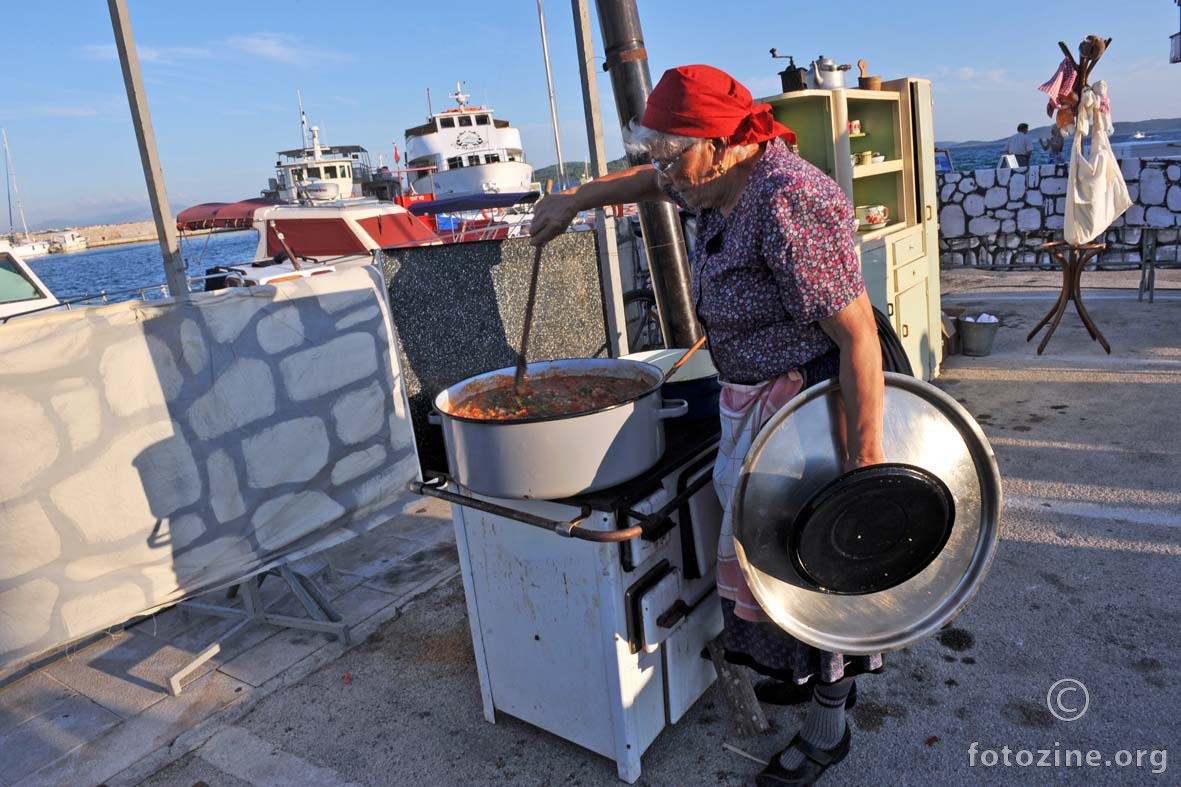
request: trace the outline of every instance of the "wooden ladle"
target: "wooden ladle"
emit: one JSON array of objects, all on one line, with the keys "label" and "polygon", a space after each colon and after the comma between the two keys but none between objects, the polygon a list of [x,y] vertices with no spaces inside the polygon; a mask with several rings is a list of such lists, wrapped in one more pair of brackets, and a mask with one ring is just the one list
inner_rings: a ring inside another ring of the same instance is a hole
[{"label": "wooden ladle", "polygon": [[864,59],[859,59],[857,63],[860,73],[858,80],[858,87],[862,89],[873,90],[881,90],[881,76],[868,76],[867,64]]},{"label": "wooden ladle", "polygon": [[526,357],[527,347],[534,308],[543,247],[543,244],[536,246],[534,256],[525,315],[520,351],[515,369],[514,388],[518,396],[525,392]]},{"label": "wooden ladle", "polygon": [[688,361],[691,356],[705,344],[707,337],[704,335],[696,341],[665,373],[662,380],[662,385],[668,382],[675,372]]}]

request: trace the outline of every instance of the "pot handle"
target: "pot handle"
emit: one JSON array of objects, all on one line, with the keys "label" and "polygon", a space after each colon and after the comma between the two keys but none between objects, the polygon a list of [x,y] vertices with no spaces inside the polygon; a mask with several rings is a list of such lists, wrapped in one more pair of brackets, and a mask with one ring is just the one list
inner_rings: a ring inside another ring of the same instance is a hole
[{"label": "pot handle", "polygon": [[662,408],[658,410],[656,414],[658,419],[667,419],[682,416],[687,413],[689,408],[688,401],[684,399],[662,399]]},{"label": "pot handle", "polygon": [[433,409],[428,412],[427,419],[428,423],[432,425],[438,426],[442,424],[442,419],[441,415],[437,409]]}]

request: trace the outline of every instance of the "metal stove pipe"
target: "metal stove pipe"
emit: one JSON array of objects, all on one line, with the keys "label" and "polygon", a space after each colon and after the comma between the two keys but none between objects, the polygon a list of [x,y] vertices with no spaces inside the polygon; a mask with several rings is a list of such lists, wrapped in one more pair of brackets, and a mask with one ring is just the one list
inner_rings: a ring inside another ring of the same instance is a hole
[{"label": "metal stove pipe", "polygon": [[[704,334],[694,314],[690,284],[690,268],[676,207],[666,203],[644,203],[639,206],[639,218],[648,253],[652,282],[667,347],[688,348]],[[637,7],[635,0],[596,0],[606,59],[604,68],[610,76],[620,123],[625,127],[633,119],[642,117],[652,85]],[[628,156],[631,165],[648,165],[647,158]]]}]

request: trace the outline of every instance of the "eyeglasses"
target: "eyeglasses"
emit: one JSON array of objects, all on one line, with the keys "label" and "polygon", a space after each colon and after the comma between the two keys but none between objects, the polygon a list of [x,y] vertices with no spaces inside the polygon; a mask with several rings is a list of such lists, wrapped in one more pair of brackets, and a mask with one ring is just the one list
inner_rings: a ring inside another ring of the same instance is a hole
[{"label": "eyeglasses", "polygon": [[691,145],[670,158],[664,159],[655,157],[651,157],[651,163],[660,175],[667,177],[680,160],[693,146]]}]

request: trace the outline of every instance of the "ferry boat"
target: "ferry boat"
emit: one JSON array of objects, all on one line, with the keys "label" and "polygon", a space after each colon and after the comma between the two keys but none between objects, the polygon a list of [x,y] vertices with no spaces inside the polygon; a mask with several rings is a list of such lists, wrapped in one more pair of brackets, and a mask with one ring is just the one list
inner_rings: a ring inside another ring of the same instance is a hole
[{"label": "ferry boat", "polygon": [[527,163],[522,147],[520,132],[507,121],[495,118],[492,108],[468,105],[469,95],[462,92],[462,83],[457,83],[456,91],[450,95],[458,106],[436,113],[431,113],[426,123],[405,130],[406,166],[409,191],[419,194],[433,194],[436,199],[486,194],[524,193],[538,188],[533,181],[533,167]]},{"label": "ferry boat", "polygon": [[386,167],[373,168],[367,149],[359,145],[328,146],[321,143],[319,126],[310,126],[311,144],[307,147],[277,152],[276,176],[270,179],[268,187],[261,192],[262,197],[289,204],[321,202],[344,198],[371,197],[384,200],[393,200],[398,194],[397,181]]}]

